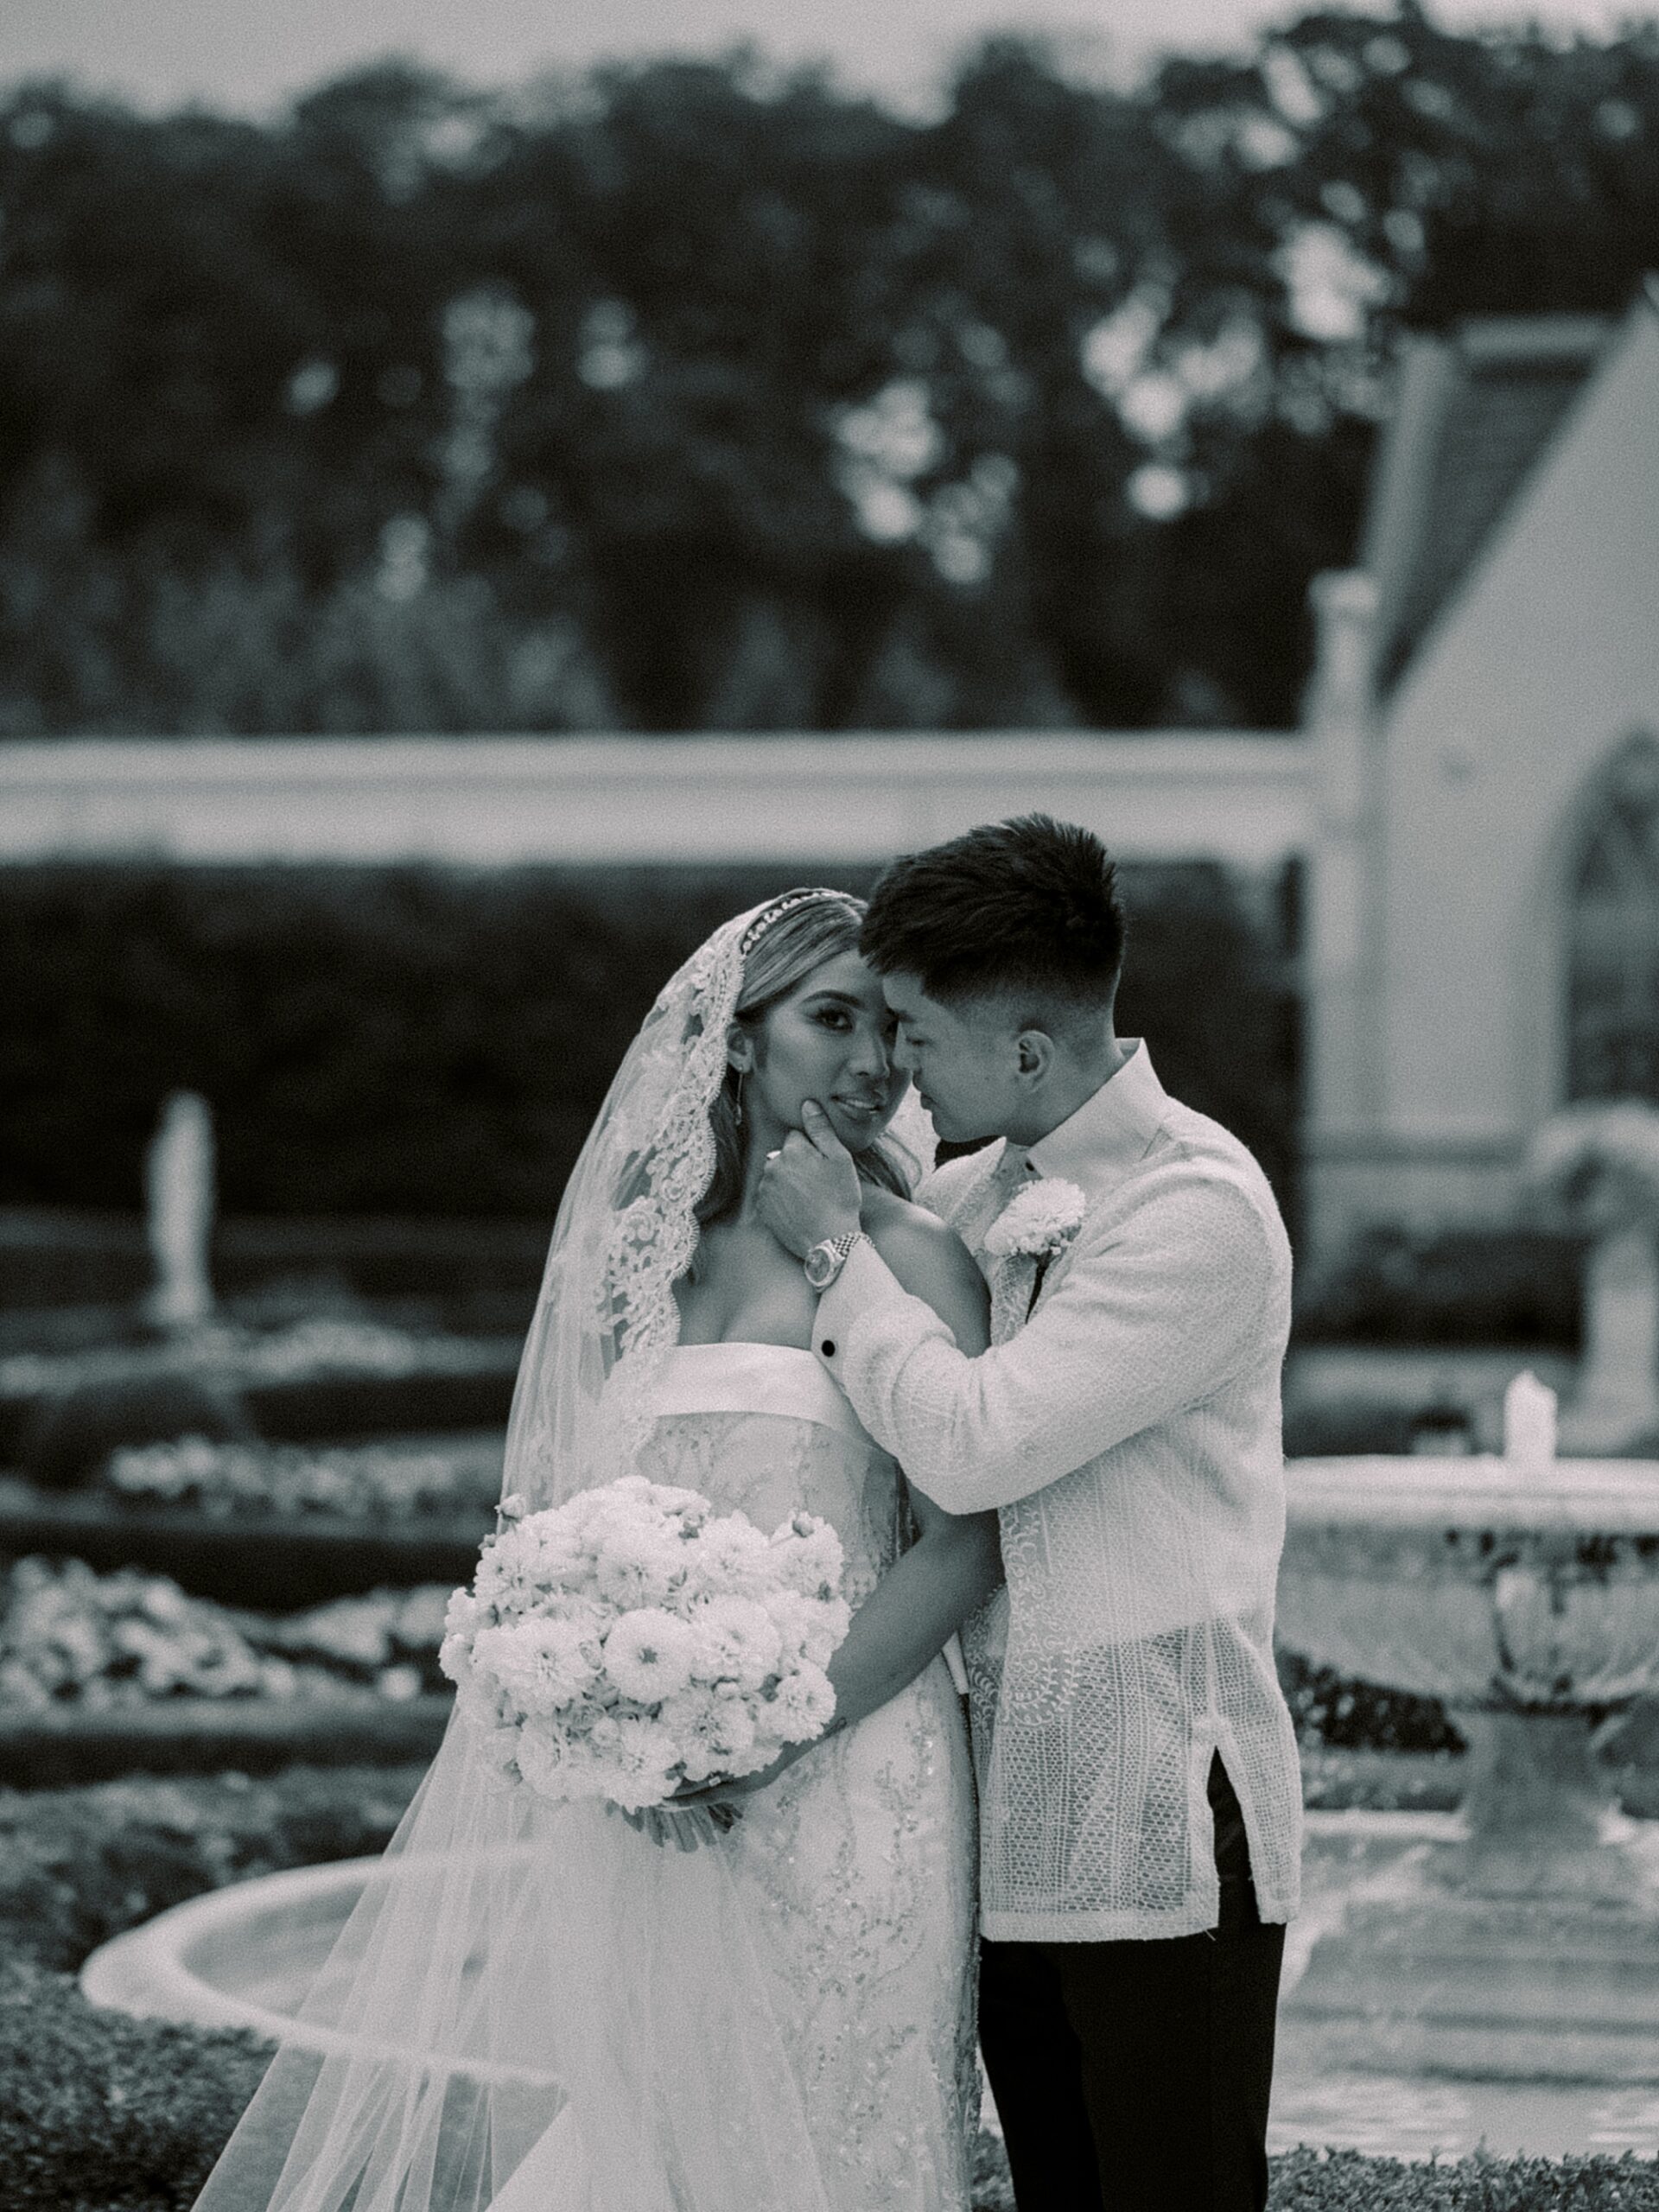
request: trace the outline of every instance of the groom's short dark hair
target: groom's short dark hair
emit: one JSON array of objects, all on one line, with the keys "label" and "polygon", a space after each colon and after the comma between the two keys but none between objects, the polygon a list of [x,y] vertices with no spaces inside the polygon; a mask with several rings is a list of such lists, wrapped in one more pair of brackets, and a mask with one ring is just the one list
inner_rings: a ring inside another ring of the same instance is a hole
[{"label": "groom's short dark hair", "polygon": [[1100,840],[1086,829],[1033,814],[973,830],[954,841],[893,861],[875,887],[860,935],[861,950],[878,972],[916,975],[929,996],[943,1003],[1024,991],[1109,1007],[1122,969],[1125,926],[1115,865]]}]

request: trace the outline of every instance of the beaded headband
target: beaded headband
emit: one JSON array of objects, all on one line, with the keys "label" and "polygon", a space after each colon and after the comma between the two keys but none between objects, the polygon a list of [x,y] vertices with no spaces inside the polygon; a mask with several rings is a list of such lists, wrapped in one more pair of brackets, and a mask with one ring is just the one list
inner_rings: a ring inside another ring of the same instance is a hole
[{"label": "beaded headband", "polygon": [[759,914],[744,932],[739,945],[740,957],[746,957],[764,934],[784,916],[810,903],[829,899],[847,902],[850,894],[826,888],[810,888],[790,893],[779,899]]}]

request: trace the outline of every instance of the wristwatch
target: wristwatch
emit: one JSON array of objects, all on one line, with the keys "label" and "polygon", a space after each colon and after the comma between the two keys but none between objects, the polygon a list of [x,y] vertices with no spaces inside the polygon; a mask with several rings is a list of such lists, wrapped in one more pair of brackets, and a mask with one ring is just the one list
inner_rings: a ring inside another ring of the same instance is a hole
[{"label": "wristwatch", "polygon": [[855,1245],[865,1237],[862,1230],[855,1230],[836,1237],[823,1240],[811,1247],[803,1259],[806,1281],[817,1292],[823,1292],[836,1280]]}]

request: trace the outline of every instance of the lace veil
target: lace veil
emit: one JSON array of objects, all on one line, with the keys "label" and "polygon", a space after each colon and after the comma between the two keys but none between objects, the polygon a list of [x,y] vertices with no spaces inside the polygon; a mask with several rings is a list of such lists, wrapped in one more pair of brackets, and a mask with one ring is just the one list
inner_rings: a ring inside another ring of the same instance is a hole
[{"label": "lace veil", "polygon": [[[549,1807],[502,1788],[455,1719],[264,2077],[197,2202],[202,2212],[828,2212],[826,2197],[763,1970],[751,1943],[726,1853],[662,1848],[594,1802]],[[673,1287],[696,1249],[696,1209],[715,1166],[709,1109],[724,1077],[727,1033],[741,995],[745,954],[762,930],[797,903],[845,894],[803,891],[740,915],[716,931],[664,986],[623,1061],[564,1192],[510,1414],[504,1486],[534,1510],[625,1472],[649,1433],[652,1384],[679,1326]],[[933,1133],[912,1098],[894,1123],[899,1141],[931,1166]]]}]

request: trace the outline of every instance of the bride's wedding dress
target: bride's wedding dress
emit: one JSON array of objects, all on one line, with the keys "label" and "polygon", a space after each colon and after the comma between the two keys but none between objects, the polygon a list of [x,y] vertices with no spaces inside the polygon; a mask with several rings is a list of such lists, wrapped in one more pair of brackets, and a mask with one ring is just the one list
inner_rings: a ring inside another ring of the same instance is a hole
[{"label": "bride's wedding dress", "polygon": [[[971,1773],[962,1707],[943,1656],[883,1707],[810,1754],[746,1803],[742,1818],[717,1847],[732,1870],[732,1904],[743,1919],[782,2038],[828,2207],[842,2212],[966,2212],[978,2101],[973,1998],[975,1843]],[[801,1507],[831,1522],[847,1554],[843,1595],[856,1608],[902,1548],[907,1510],[900,1477],[810,1351],[744,1342],[677,1347],[666,1355],[657,1389],[654,1427],[638,1469],[654,1481],[691,1488],[768,1530]],[[616,2116],[577,2105],[561,2115],[493,2202],[493,2212],[586,2212],[588,2161],[582,2134]],[[617,1827],[616,1849],[658,1852],[663,1876],[678,1878],[680,1854]],[[613,1993],[649,2011],[669,2001],[666,1987]],[[671,1943],[656,1953],[653,1971],[674,1978],[680,1970]]]},{"label": "bride's wedding dress", "polygon": [[[974,2016],[975,1807],[964,1715],[943,1656],[881,1708],[813,1749],[744,1805],[730,1832],[692,1852],[656,1843],[595,1799],[554,1803],[503,1784],[465,1717],[453,1717],[441,1749],[197,2202],[197,2212],[967,2212],[978,2097]],[[830,1521],[844,1548],[843,1596],[856,1608],[905,1548],[911,1521],[903,1480],[809,1351],[750,1343],[682,1346],[673,1286],[696,1253],[695,1206],[714,1169],[709,1114],[758,910],[722,925],[664,988],[619,1072],[563,1196],[508,1429],[505,1488],[532,1511],[632,1471],[702,1494],[768,1532],[800,1509]]]}]

